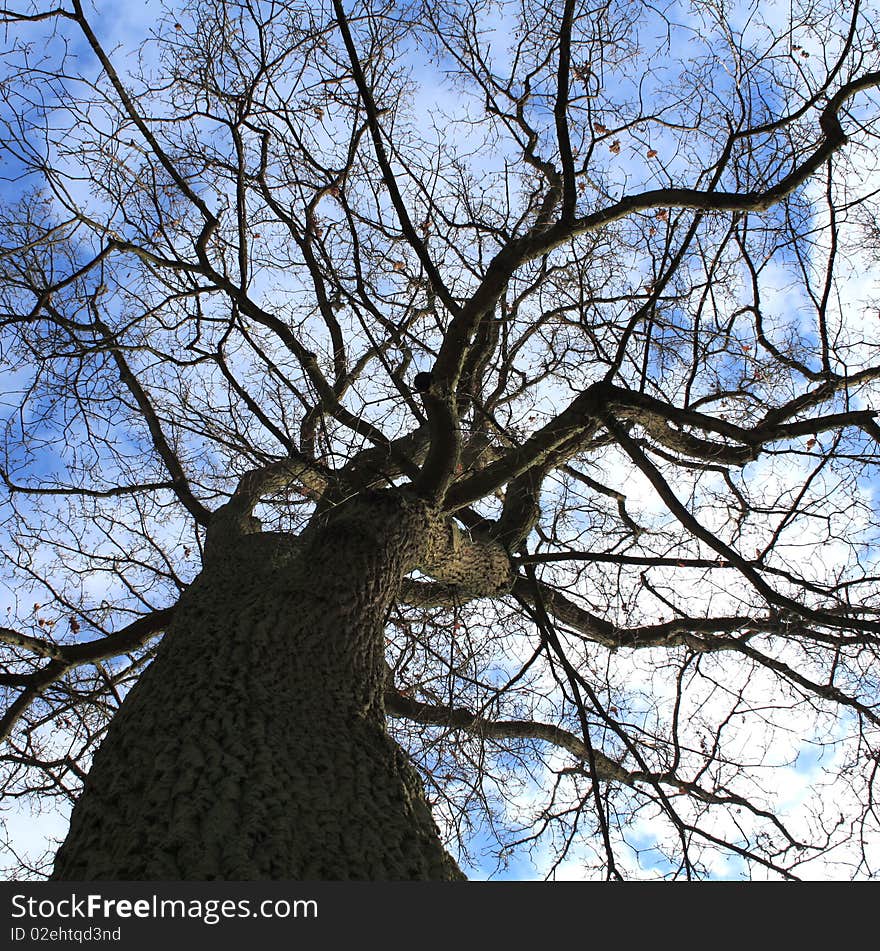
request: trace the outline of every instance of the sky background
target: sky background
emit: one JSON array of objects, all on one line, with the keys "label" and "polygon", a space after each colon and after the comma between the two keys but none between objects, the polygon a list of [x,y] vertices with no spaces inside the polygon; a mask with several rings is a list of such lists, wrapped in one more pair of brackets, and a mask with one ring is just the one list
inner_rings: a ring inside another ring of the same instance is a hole
[{"label": "sky background", "polygon": [[[790,814],[793,829],[797,831],[798,813],[810,784],[827,768],[836,766],[848,750],[843,741],[850,727],[845,717],[838,720],[833,738],[842,741],[836,746],[829,744],[822,719],[793,731],[787,745],[782,733],[777,736],[774,756],[779,765],[764,773],[764,781],[771,784],[781,808]],[[878,269],[875,263],[866,263],[858,230],[843,228],[838,256],[851,264],[836,306],[854,332],[861,329],[872,335],[871,324],[877,320]],[[131,6],[99,0],[93,20],[106,49],[114,49],[114,61],[123,73],[126,63],[134,63],[141,50],[141,39],[156,22],[157,6],[153,3]],[[26,802],[4,803],[2,817],[15,850],[35,857],[51,839],[61,838],[66,830],[65,813],[54,808],[34,814]],[[458,94],[447,86],[435,66],[419,63],[419,75],[422,85],[412,108],[415,115],[429,116],[443,110],[456,111],[461,105]],[[765,273],[766,304],[788,320],[805,303],[791,288],[783,259]],[[538,850],[531,865],[523,854],[515,856],[507,868],[496,871],[494,863],[477,864],[467,869],[470,876],[518,879],[540,877],[548,859],[544,850]],[[612,465],[609,478],[630,479],[628,487],[633,507],[647,518],[665,516],[665,509],[644,483],[640,493],[630,471],[621,468],[617,477]],[[650,656],[634,657],[629,672],[632,690],[657,691],[659,682]],[[634,842],[646,849],[640,857],[628,857],[634,868],[639,865],[648,873],[667,871],[652,852],[653,833],[648,822],[643,830],[636,832]],[[622,179],[646,174],[641,147],[626,140],[617,169]],[[855,152],[854,177],[862,182],[875,181],[876,162],[867,151]],[[583,871],[576,851],[555,871],[558,879],[581,879]],[[736,878],[745,873],[741,862],[734,858],[719,861],[712,874],[719,878]],[[837,877],[838,868],[832,859],[819,859],[807,871],[807,878]],[[696,32],[698,23],[684,3],[667,8],[680,23],[689,16]],[[779,478],[777,472],[756,462],[752,470],[753,480]],[[847,806],[838,788],[827,802],[828,815]],[[862,486],[868,504],[876,510],[877,483],[866,483]],[[0,183],[0,198],[16,197],[21,183]],[[13,595],[0,589],[0,613],[14,604]],[[90,54],[83,44],[75,44],[71,52],[88,60]],[[530,797],[527,790],[520,803],[511,803],[511,811],[529,805]],[[498,165],[498,155],[492,155],[483,168],[487,173]],[[543,396],[548,408],[557,402],[557,394],[550,391]],[[825,550],[829,563],[841,556],[841,551]],[[505,27],[504,20],[497,22],[500,49]],[[474,854],[481,852],[481,836],[474,840]],[[787,12],[773,5],[764,15]],[[814,248],[818,259],[824,251],[819,240]],[[823,186],[818,180],[810,187],[819,192]],[[732,7],[731,21],[737,23],[736,7]],[[645,43],[652,41],[646,22]],[[480,130],[473,131],[477,148]],[[768,677],[767,691],[775,689]],[[480,171],[478,158],[472,166]],[[872,841],[875,851],[880,842]],[[713,596],[724,597],[723,590]]]}]

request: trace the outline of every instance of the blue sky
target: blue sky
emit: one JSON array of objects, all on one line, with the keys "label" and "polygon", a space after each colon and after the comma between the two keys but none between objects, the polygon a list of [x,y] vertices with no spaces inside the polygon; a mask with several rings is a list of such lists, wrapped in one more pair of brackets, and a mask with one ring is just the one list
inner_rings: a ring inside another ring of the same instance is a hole
[{"label": "blue sky", "polygon": [[[642,142],[635,133],[621,133],[622,147],[615,162],[602,153],[605,186],[611,194],[642,184],[651,185],[674,179],[706,140],[696,139],[681,146],[680,158],[672,152],[678,140],[674,134],[657,131],[649,143]],[[116,64],[135,64],[142,38],[156,22],[158,6],[149,3],[132,8],[99,0],[94,21],[107,48],[117,48],[114,57]],[[775,782],[793,804],[798,805],[797,784],[816,777],[820,766],[831,757],[820,755],[821,746],[788,744],[781,741]],[[461,112],[461,96],[444,80],[443,71],[449,64],[448,58],[436,69],[422,64],[419,78],[425,81],[413,108],[415,118],[439,111]],[[803,301],[803,294],[786,291],[785,276],[793,261],[790,252],[782,250],[767,271],[767,294],[782,321],[790,321],[794,305]],[[517,879],[539,874],[545,861],[540,850],[536,851],[538,871],[521,852],[515,855],[506,869],[495,874],[494,865],[479,858],[490,839],[478,832],[472,844],[477,863],[472,870],[475,877],[488,876]],[[665,509],[653,498],[636,490],[639,482],[631,467],[623,467],[620,458],[609,458],[599,474],[608,476],[609,483],[626,482],[633,490],[637,512],[649,521],[667,517]],[[876,269],[861,266],[843,286],[839,310],[858,327],[862,323],[850,315],[876,292]],[[43,835],[57,835],[64,829],[63,820],[50,813],[31,823],[17,807],[9,816],[16,841],[35,846]],[[674,82],[673,67],[660,60],[656,73],[647,79],[618,70],[614,80],[620,92],[627,90],[633,94],[658,89]],[[470,168],[475,177],[484,176],[486,181],[501,168],[505,153],[500,149],[487,156],[479,151],[480,133],[478,129],[462,148],[473,147]],[[56,446],[48,446],[28,467],[27,478],[35,479],[53,472],[64,459],[64,430],[55,430]],[[647,828],[635,834],[634,845],[645,849],[638,860],[649,869],[665,871],[664,858],[652,859],[652,832]],[[632,663],[632,690],[654,688],[662,681],[651,678],[651,661]],[[659,21],[652,16],[645,19],[639,38],[646,45],[663,45]],[[688,4],[675,4],[666,9],[672,20],[689,20],[695,39],[697,23]],[[0,181],[0,198],[8,201],[20,197],[25,181]],[[145,434],[122,433],[121,437],[134,457],[147,445]],[[634,287],[644,282],[650,262],[646,253],[632,266]],[[733,348],[728,355],[719,357],[719,368],[732,370],[748,360]],[[736,81],[730,74],[716,82],[719,100],[734,96]],[[78,38],[70,50],[84,64],[94,64],[91,53]],[[545,393],[544,404],[549,410],[562,401],[558,389]],[[496,19],[496,45],[502,44],[509,25],[502,19]],[[806,345],[816,342],[814,324],[805,323],[802,336]],[[577,855],[560,872],[561,877],[577,875]],[[660,152],[657,165],[646,161],[646,143]],[[731,14],[732,21],[746,23],[745,4]],[[28,374],[20,368],[6,382],[17,386]],[[741,322],[743,339],[753,346],[748,319]],[[793,465],[787,474],[795,486],[803,475]],[[764,479],[764,471],[759,466],[749,471],[749,479]],[[719,599],[739,593],[719,589],[712,594]],[[47,86],[48,105],[60,103]],[[824,736],[820,740],[831,748],[838,738]],[[742,871],[734,862],[728,873],[735,878]],[[46,48],[50,55],[60,46],[57,40]],[[602,114],[602,120],[611,125],[617,117]],[[167,526],[168,538],[175,539],[176,527]],[[8,107],[0,103],[0,119],[8,114]],[[710,492],[715,487],[705,479],[702,490]],[[430,355],[422,352],[418,357],[427,364]],[[93,462],[97,469],[107,461],[99,458]],[[852,232],[850,250],[853,254],[856,231]],[[865,484],[865,492],[873,491],[875,484]],[[668,309],[667,317],[677,316],[674,308]],[[549,128],[550,112],[542,114]],[[12,595],[7,595],[10,606],[15,603]],[[365,400],[374,395],[365,389]],[[632,710],[640,709],[634,700]],[[716,874],[724,877],[720,866]],[[15,412],[4,407],[3,413]]]}]

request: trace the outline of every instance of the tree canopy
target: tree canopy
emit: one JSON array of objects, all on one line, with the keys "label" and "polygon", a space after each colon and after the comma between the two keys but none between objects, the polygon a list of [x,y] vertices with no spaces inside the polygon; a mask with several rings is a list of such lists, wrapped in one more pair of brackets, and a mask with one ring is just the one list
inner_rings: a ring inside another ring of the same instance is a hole
[{"label": "tree canopy", "polygon": [[[385,619],[388,728],[417,766],[448,849],[471,874],[525,877],[873,877],[880,863],[878,489],[880,40],[877,4],[793,0],[792,4],[546,0],[211,0],[150,6],[151,23],[112,21],[104,2],[10,2],[0,11],[0,359],[4,373],[0,461],[4,610],[0,635],[4,806],[69,807],[118,708],[155,653],[180,597],[202,569],[207,529],[228,518],[290,536],[352,497],[397,487],[429,502],[445,519],[446,549],[405,577]],[[41,875],[47,864],[22,855],[18,874]]]}]

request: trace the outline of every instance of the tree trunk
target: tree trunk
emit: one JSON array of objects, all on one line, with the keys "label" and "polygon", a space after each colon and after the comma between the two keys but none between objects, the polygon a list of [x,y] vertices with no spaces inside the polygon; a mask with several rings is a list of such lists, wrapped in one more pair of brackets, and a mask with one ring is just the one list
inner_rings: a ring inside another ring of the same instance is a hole
[{"label": "tree trunk", "polygon": [[442,847],[416,771],[386,731],[384,716],[384,617],[403,577],[423,555],[434,527],[428,507],[391,493],[375,493],[337,508],[300,538],[272,533],[243,535],[207,553],[203,572],[185,593],[155,659],[126,699],[96,756],[83,793],[73,810],[70,831],[55,859],[55,880],[455,879],[464,877]]}]

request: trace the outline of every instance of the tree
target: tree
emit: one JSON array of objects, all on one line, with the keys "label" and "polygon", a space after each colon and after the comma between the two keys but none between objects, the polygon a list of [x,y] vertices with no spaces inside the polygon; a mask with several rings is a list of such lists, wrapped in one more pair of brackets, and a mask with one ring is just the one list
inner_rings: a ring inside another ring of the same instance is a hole
[{"label": "tree", "polygon": [[58,879],[457,878],[487,850],[500,865],[532,854],[542,874],[618,877],[873,875],[877,865],[878,664],[877,467],[877,260],[878,10],[861,4],[794,3],[786,20],[775,7],[470,0],[408,3],[190,0],[162,12],[126,54],[101,42],[112,29],[76,0],[4,8],[2,245],[4,569],[12,600],[1,632],[5,797],[76,802],[52,875]]}]

